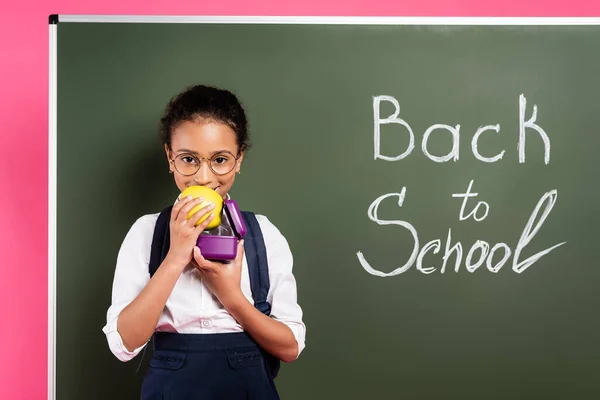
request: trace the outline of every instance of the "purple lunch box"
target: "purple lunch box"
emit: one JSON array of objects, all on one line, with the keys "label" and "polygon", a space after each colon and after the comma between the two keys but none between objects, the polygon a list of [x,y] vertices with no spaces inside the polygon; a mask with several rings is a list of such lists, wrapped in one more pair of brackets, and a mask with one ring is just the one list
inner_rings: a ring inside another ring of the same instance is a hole
[{"label": "purple lunch box", "polygon": [[234,199],[224,200],[224,204],[221,219],[221,224],[217,227],[208,231],[203,231],[198,238],[197,243],[203,257],[210,260],[219,261],[229,261],[236,258],[238,241],[246,234],[246,228],[241,214]]}]

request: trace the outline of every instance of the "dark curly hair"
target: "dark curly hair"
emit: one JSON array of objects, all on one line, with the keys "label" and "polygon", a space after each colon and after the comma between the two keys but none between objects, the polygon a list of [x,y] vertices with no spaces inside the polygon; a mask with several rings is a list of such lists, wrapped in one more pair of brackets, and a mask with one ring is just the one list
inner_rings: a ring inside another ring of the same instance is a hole
[{"label": "dark curly hair", "polygon": [[190,87],[170,100],[160,121],[160,139],[171,149],[172,130],[179,124],[187,121],[192,122],[206,120],[226,124],[236,133],[237,143],[240,151],[247,150],[250,146],[248,134],[248,124],[244,109],[236,96],[227,90],[201,85],[196,85]]}]

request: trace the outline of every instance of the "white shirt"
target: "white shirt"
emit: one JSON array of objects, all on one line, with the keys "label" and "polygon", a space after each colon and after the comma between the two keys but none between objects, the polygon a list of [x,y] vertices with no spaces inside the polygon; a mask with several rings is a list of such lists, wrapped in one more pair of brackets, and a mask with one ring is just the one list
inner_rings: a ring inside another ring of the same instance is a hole
[{"label": "white shirt", "polygon": [[[103,328],[111,351],[120,361],[128,361],[135,357],[145,345],[143,345],[131,352],[126,349],[117,328],[117,320],[120,313],[141,291],[150,280],[149,265],[151,245],[155,224],[159,213],[142,216],[132,225],[121,246],[117,259],[112,291],[112,303],[107,312],[107,323]],[[242,332],[243,328],[227,311],[200,279],[199,274],[193,266],[189,265],[184,269],[168,299],[157,324],[156,331],[201,334],[235,332]],[[268,261],[270,284],[270,288],[267,299],[271,305],[271,317],[285,324],[291,329],[298,345],[298,356],[304,348],[306,327],[302,320],[303,312],[297,301],[296,281],[292,272],[293,258],[287,241],[277,228],[265,216],[256,214],[264,238]],[[241,281],[242,292],[251,304],[254,304],[250,287],[247,261],[244,254]]]}]

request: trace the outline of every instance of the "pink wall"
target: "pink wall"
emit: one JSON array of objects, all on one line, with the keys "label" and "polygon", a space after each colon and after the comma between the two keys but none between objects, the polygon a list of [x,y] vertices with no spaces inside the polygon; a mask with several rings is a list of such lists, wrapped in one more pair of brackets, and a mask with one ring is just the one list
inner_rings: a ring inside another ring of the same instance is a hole
[{"label": "pink wall", "polygon": [[0,29],[0,117],[2,133],[0,209],[4,210],[0,225],[0,272],[0,301],[2,305],[3,321],[0,327],[0,378],[0,399],[25,400],[46,398],[47,387],[47,209],[48,37],[48,14],[150,14],[173,15],[274,15],[451,16],[600,16],[600,3],[588,0],[557,1],[553,0],[508,0],[493,2],[474,0],[347,0],[341,1],[305,0],[290,4],[274,0],[233,0],[209,2],[198,0],[95,0],[90,1],[62,0],[42,1],[22,0],[3,7]]}]

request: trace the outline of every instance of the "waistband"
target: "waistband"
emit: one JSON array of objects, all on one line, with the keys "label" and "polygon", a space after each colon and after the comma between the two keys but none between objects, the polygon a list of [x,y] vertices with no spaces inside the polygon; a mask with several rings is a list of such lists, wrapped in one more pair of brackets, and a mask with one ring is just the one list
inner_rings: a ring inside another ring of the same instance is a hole
[{"label": "waistband", "polygon": [[258,347],[255,341],[245,332],[224,333],[214,334],[189,334],[162,332],[156,332],[154,335],[154,350],[173,350],[195,352],[202,352],[224,350],[240,347]]}]

